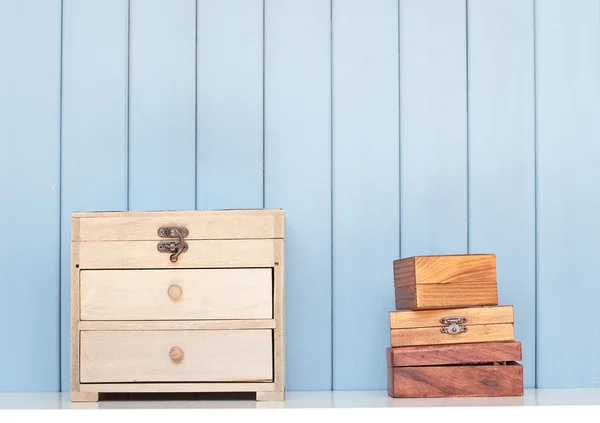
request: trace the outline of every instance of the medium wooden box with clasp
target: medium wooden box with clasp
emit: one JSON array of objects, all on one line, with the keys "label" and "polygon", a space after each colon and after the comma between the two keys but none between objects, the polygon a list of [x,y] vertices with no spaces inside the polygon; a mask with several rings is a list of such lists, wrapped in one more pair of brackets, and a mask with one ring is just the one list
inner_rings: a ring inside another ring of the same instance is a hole
[{"label": "medium wooden box with clasp", "polygon": [[445,308],[477,306],[489,306],[498,304],[498,294],[496,278],[496,260],[494,254],[467,254],[461,255],[423,256],[410,257],[394,261],[394,278],[396,305],[396,310],[421,310]]},{"label": "medium wooden box with clasp", "polygon": [[465,343],[498,342],[514,341],[514,310],[512,305],[504,305],[500,306],[487,306],[452,309],[444,309],[413,311],[390,311],[390,347],[400,347],[426,345],[461,344]]},{"label": "medium wooden box with clasp", "polygon": [[211,211],[133,212],[100,212],[74,213],[72,219],[71,282],[71,400],[76,401],[97,401],[100,393],[208,392],[255,392],[257,400],[283,400],[285,395],[284,310],[284,213],[280,210],[217,210]]}]

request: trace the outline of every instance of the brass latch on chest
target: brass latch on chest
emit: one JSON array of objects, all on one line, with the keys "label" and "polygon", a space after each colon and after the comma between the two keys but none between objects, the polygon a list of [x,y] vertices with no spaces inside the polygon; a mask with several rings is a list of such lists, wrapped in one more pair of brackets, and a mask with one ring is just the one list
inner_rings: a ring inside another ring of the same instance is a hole
[{"label": "brass latch on chest", "polygon": [[183,240],[189,235],[189,231],[185,228],[179,227],[160,227],[157,234],[162,238],[177,238],[177,240],[159,242],[157,246],[158,251],[166,253],[171,253],[170,260],[171,262],[175,262],[178,260],[178,256],[188,250],[188,244]]},{"label": "brass latch on chest", "polygon": [[468,319],[465,317],[445,317],[440,319],[440,323],[448,326],[440,328],[442,333],[455,334],[462,333],[467,331],[467,326],[460,326],[460,324],[466,323]]}]

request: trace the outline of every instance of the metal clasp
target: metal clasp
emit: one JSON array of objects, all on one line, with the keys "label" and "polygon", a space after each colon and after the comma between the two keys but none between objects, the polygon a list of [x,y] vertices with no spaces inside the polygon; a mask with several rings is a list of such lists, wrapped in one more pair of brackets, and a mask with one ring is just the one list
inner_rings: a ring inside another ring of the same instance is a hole
[{"label": "metal clasp", "polygon": [[467,326],[459,326],[459,324],[465,323],[469,320],[465,317],[445,317],[440,319],[440,323],[447,325],[447,327],[443,327],[440,329],[442,333],[455,334],[467,332]]},{"label": "metal clasp", "polygon": [[162,227],[158,229],[159,238],[177,238],[177,241],[167,241],[159,242],[157,246],[158,251],[166,253],[172,253],[170,257],[170,262],[175,262],[178,260],[178,256],[188,250],[188,244],[183,240],[189,235],[189,231],[185,228],[179,227]]}]

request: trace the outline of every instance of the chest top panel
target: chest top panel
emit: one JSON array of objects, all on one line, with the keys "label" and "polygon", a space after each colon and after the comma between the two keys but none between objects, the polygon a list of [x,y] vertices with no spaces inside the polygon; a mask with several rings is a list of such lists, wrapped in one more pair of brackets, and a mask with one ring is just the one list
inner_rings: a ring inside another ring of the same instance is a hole
[{"label": "chest top panel", "polygon": [[108,212],[73,212],[73,242],[98,241],[155,241],[177,235],[168,233],[170,229],[174,228],[182,231],[186,240],[284,239],[284,215],[282,210],[256,209],[246,210],[208,210],[186,211]]}]

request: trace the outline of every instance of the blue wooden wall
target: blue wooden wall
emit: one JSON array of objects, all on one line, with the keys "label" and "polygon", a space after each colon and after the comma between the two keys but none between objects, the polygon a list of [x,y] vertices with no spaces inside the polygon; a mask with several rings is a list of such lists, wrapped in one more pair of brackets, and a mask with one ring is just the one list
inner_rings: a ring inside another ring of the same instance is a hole
[{"label": "blue wooden wall", "polygon": [[76,210],[129,210],[247,208],[284,208],[287,219],[287,378],[289,390],[341,390],[386,389],[385,347],[389,344],[388,313],[394,306],[392,260],[409,255],[492,252],[497,254],[500,303],[515,305],[516,338],[524,344],[525,387],[600,387],[600,333],[596,311],[600,288],[596,270],[600,237],[600,0],[0,0],[0,219],[4,226],[4,252],[0,257],[0,391],[55,391],[69,389],[69,272],[70,214]]}]

